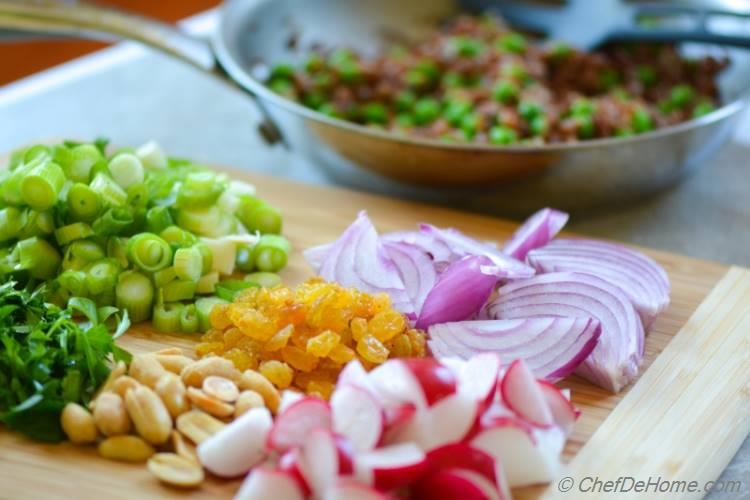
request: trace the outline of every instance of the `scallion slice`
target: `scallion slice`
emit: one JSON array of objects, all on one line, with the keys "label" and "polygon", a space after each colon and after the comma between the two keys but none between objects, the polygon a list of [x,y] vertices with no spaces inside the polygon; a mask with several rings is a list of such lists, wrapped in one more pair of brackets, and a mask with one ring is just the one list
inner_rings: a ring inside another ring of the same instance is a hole
[{"label": "scallion slice", "polygon": [[89,291],[92,295],[99,295],[103,293],[110,292],[115,288],[120,270],[118,263],[113,259],[104,259],[89,265],[86,271],[86,284]]},{"label": "scallion slice", "polygon": [[236,212],[236,216],[249,232],[253,232],[257,231],[263,234],[280,234],[282,229],[282,216],[280,211],[276,208],[254,196],[245,195],[240,197],[240,203]]},{"label": "scallion slice", "polygon": [[93,222],[92,227],[95,233],[101,236],[108,236],[117,235],[134,223],[133,213],[131,209],[124,207],[114,207],[109,209]]},{"label": "scallion slice", "polygon": [[66,174],[69,179],[75,182],[88,184],[90,178],[90,174],[93,166],[104,159],[98,148],[92,144],[83,144],[73,148],[71,151],[70,160],[65,169]]},{"label": "scallion slice", "polygon": [[60,166],[50,160],[31,169],[21,182],[21,197],[24,203],[36,210],[46,210],[52,207],[57,203],[59,194],[62,189],[65,182],[65,175]]},{"label": "scallion slice", "polygon": [[173,303],[159,304],[154,306],[152,318],[152,322],[155,329],[160,332],[169,333],[175,333],[181,331],[180,319],[184,307],[180,302]]},{"label": "scallion slice", "polygon": [[55,230],[55,237],[59,245],[64,246],[76,240],[88,238],[94,235],[93,229],[87,224],[83,222],[72,223]]},{"label": "scallion slice", "polygon": [[67,270],[60,274],[57,279],[60,286],[69,292],[73,296],[84,297],[88,295],[88,290],[86,284],[86,273],[82,271],[75,271],[77,270]]},{"label": "scallion slice", "polygon": [[158,289],[173,281],[177,279],[177,274],[176,274],[174,266],[170,266],[158,271],[153,274],[153,278],[154,284]]},{"label": "scallion slice", "polygon": [[86,222],[91,222],[98,216],[102,204],[100,195],[86,184],[78,183],[74,183],[68,191],[67,200],[69,211],[75,220]]},{"label": "scallion slice", "polygon": [[257,269],[266,272],[275,272],[280,270],[287,264],[288,258],[291,248],[289,241],[282,236],[271,234],[264,234],[253,248],[253,260]]},{"label": "scallion slice", "polygon": [[219,280],[219,273],[215,271],[206,274],[201,277],[198,281],[196,287],[196,293],[201,294],[211,294],[215,292],[215,288]]},{"label": "scallion slice", "polygon": [[183,333],[194,333],[198,331],[199,327],[199,320],[195,304],[190,304],[183,307],[179,317],[180,328]]},{"label": "scallion slice", "polygon": [[256,272],[245,275],[244,280],[254,283],[261,287],[271,288],[281,283],[281,278],[278,274],[269,272]]},{"label": "scallion slice", "polygon": [[213,307],[218,304],[227,304],[228,302],[217,297],[205,297],[196,300],[195,304],[199,321],[199,330],[205,332],[210,328],[210,321],[209,316]]},{"label": "scallion slice", "polygon": [[168,302],[188,300],[192,299],[195,294],[197,286],[196,282],[185,280],[175,280],[165,285],[160,289],[163,295],[163,299]]},{"label": "scallion slice", "polygon": [[119,275],[115,291],[116,306],[127,311],[132,322],[136,323],[149,319],[151,315],[154,295],[154,290],[151,281],[147,276],[135,271],[125,271]]},{"label": "scallion slice", "polygon": [[130,239],[128,243],[127,253],[130,260],[134,265],[143,270],[149,272],[154,272],[165,268],[171,264],[173,253],[169,243],[157,235],[152,233],[140,233]]},{"label": "scallion slice", "polygon": [[66,248],[62,266],[64,270],[72,269],[75,270],[82,270],[91,263],[107,257],[102,247],[95,242],[90,240],[79,240],[73,242]]},{"label": "scallion slice", "polygon": [[144,171],[142,163],[135,154],[127,153],[123,153],[115,156],[109,161],[108,169],[112,176],[112,178],[121,188],[126,189],[135,184],[143,183],[144,179]]},{"label": "scallion slice", "polygon": [[165,230],[167,228],[174,225],[174,222],[168,207],[164,206],[156,206],[158,207],[153,207],[148,210],[146,216],[146,229],[150,232],[158,234]]},{"label": "scallion slice", "polygon": [[26,214],[17,208],[11,206],[0,209],[0,243],[17,238],[22,228],[25,224]]},{"label": "scallion slice", "polygon": [[198,248],[192,247],[182,248],[175,251],[173,264],[176,275],[179,279],[197,282],[200,278],[202,274],[203,260],[201,253]]},{"label": "scallion slice", "polygon": [[33,237],[18,242],[16,249],[18,256],[19,269],[28,271],[33,278],[44,280],[51,279],[56,275],[62,259],[56,249],[49,243],[45,240],[38,237]]},{"label": "scallion slice", "polygon": [[105,204],[117,207],[125,205],[127,202],[127,194],[120,185],[119,185],[111,178],[101,171],[94,176],[94,178],[90,184],[90,188],[99,194],[99,195]]}]

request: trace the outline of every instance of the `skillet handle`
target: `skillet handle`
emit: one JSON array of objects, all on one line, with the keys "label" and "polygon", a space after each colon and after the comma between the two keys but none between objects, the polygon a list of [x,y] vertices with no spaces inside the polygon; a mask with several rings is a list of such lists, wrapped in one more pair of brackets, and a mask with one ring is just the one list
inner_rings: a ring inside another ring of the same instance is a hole
[{"label": "skillet handle", "polygon": [[[12,34],[25,33],[48,35],[56,35],[109,40],[113,39],[118,40],[125,39],[139,42],[174,57],[237,87],[226,75],[218,64],[209,41],[188,35],[171,25],[113,9],[99,7],[88,4],[69,5],[53,0],[0,0],[0,31],[7,31]],[[286,144],[278,128],[262,104],[255,96],[251,95],[264,118],[258,127],[260,134],[268,144],[282,143]]]}]

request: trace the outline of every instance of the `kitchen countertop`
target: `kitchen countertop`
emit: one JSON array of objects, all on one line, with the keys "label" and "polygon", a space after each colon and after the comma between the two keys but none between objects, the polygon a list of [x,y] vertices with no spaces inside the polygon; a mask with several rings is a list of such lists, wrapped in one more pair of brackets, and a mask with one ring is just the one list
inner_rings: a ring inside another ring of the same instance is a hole
[{"label": "kitchen countertop", "polygon": [[[305,182],[327,184],[332,182],[311,164],[279,148],[268,148],[256,134],[257,113],[251,101],[240,93],[190,68],[127,42],[0,89],[0,151],[6,151],[41,138],[91,138],[104,135],[117,144],[137,145],[154,138],[171,154],[202,160],[206,162],[256,170]],[[747,171],[750,157],[750,118],[749,114],[739,127],[735,139],[702,169],[673,189],[616,211],[577,215],[568,226],[572,231],[661,249],[725,263],[750,266],[750,176]],[[740,493],[711,493],[707,498],[714,500],[746,498],[750,495],[750,442],[748,438],[720,479],[745,481]],[[212,28],[214,17],[210,13],[192,18],[186,25],[195,32],[206,33]]]}]

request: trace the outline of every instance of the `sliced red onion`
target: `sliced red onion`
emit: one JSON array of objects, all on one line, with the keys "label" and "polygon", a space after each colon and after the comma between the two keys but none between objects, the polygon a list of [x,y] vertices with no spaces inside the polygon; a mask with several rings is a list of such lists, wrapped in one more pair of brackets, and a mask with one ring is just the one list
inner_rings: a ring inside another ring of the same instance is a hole
[{"label": "sliced red onion", "polygon": [[318,245],[304,250],[303,255],[306,261],[316,273],[318,273],[326,257],[330,252],[333,243],[327,243],[326,244]]},{"label": "sliced red onion", "polygon": [[389,294],[394,307],[407,314],[414,313],[414,308],[410,300],[396,266],[387,254],[382,244],[378,240],[378,234],[365,212],[361,211],[357,218],[331,246],[319,270],[319,275],[326,280],[336,282],[347,287],[354,287],[366,292],[373,293],[385,292]]},{"label": "sliced red onion", "polygon": [[510,283],[498,289],[498,297],[487,306],[488,312],[494,319],[513,319],[548,316],[577,317],[593,317],[600,322],[602,331],[596,346],[590,355],[575,372],[600,386],[617,393],[637,374],[644,350],[644,331],[641,321],[628,297],[621,288],[603,279],[585,273],[569,272],[560,272],[538,275],[529,279]]},{"label": "sliced red onion", "polygon": [[650,258],[639,252],[618,244],[590,240],[568,239],[558,239],[545,246],[531,251],[527,257],[528,262],[540,272],[546,273],[560,271],[577,271],[589,273],[605,279],[622,288],[639,313],[646,328],[652,324],[657,315],[669,305],[670,284],[667,275],[663,268]]},{"label": "sliced red onion", "polygon": [[385,242],[384,245],[388,255],[395,265],[404,284],[406,292],[413,305],[415,313],[419,314],[428,294],[434,287],[438,279],[436,269],[430,256],[417,246],[405,243]]},{"label": "sliced red onion", "polygon": [[523,359],[537,378],[543,378],[552,382],[558,381],[572,373],[589,355],[595,347],[601,332],[600,322],[593,318],[557,317],[535,317],[522,319],[467,321],[437,324],[430,326],[428,343],[433,355],[439,358],[446,357],[459,357],[467,360],[478,353],[487,352],[496,353],[504,363],[508,363],[516,359]]},{"label": "sliced red onion", "polygon": [[381,241],[385,242],[402,243],[406,243],[417,247],[429,254],[433,261],[437,263],[446,262],[451,262],[455,259],[452,251],[450,247],[432,235],[419,231],[400,231],[388,233],[381,235]]},{"label": "sliced red onion", "polygon": [[482,271],[482,267],[492,264],[487,256],[467,256],[449,266],[439,277],[437,282],[427,296],[416,324],[416,328],[425,329],[433,324],[466,320],[475,314],[484,306],[491,294],[497,282],[497,277]]},{"label": "sliced red onion", "polygon": [[526,220],[513,235],[502,250],[505,254],[520,260],[523,260],[530,251],[536,248],[542,247],[551,241],[562,229],[568,221],[569,215],[563,212],[548,208],[546,208],[538,211]]},{"label": "sliced red onion", "polygon": [[468,237],[455,229],[441,229],[428,224],[420,224],[420,231],[433,237],[437,240],[448,246],[457,258],[469,255],[486,257],[491,261],[485,271],[499,277],[505,277],[513,279],[529,277],[535,275],[535,270],[522,262],[506,255],[496,248]]}]

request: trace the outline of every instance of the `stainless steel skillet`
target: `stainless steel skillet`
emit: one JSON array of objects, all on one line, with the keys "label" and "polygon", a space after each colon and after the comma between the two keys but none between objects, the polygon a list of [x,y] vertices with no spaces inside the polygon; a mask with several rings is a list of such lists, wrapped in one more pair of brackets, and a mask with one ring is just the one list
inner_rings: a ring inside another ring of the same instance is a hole
[{"label": "stainless steel skillet", "polygon": [[[647,194],[671,185],[692,169],[703,164],[728,140],[741,110],[745,107],[746,89],[750,87],[750,65],[741,63],[748,58],[742,53],[731,54],[735,63],[720,82],[726,105],[703,118],[636,137],[587,141],[576,144],[533,147],[499,147],[449,144],[402,137],[326,117],[271,93],[261,82],[265,63],[300,60],[311,44],[348,45],[365,52],[376,51],[392,34],[416,38],[461,8],[454,0],[232,0],[223,5],[219,27],[210,42],[193,39],[166,25],[89,6],[67,6],[46,2],[0,0],[0,28],[81,36],[111,36],[141,41],[237,84],[253,96],[267,118],[261,130],[270,141],[281,139],[298,153],[313,160],[337,180],[366,188],[391,188],[394,192],[450,202],[476,197],[492,198],[507,212],[522,212],[546,204],[572,209],[612,203]],[[692,45],[685,50],[700,52],[716,48]]]}]

